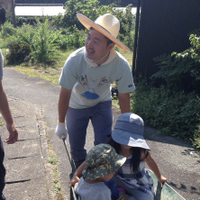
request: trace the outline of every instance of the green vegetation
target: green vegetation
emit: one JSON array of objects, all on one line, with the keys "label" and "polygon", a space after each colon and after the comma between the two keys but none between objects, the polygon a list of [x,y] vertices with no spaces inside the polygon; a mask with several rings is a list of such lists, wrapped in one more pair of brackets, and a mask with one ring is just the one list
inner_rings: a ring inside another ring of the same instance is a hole
[{"label": "green vegetation", "polygon": [[200,67],[200,29],[190,34],[189,40],[190,40],[191,47],[180,53],[174,52],[170,55],[163,55],[155,59],[155,61],[159,67],[161,69],[151,77],[149,82],[141,81],[137,86],[137,90],[133,96],[132,109],[137,113],[144,117],[145,120],[150,124],[159,129],[160,133],[167,135],[175,136],[183,140],[191,142],[196,148],[200,148]]},{"label": "green vegetation", "polygon": [[2,119],[0,119],[0,126],[4,125],[4,123]]},{"label": "green vegetation", "polygon": [[55,165],[59,162],[58,161],[55,157],[50,156],[52,157],[48,158],[48,162],[53,165]]}]

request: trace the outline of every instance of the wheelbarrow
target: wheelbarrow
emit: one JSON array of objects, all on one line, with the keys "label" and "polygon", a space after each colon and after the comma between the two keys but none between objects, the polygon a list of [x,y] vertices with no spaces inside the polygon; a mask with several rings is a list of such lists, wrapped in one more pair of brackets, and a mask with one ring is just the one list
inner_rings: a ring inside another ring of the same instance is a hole
[{"label": "wheelbarrow", "polygon": [[153,172],[149,169],[148,168],[149,173],[153,180],[154,186],[154,191],[155,195],[154,200],[185,200],[185,198],[183,197],[175,190],[169,185],[166,183],[165,182],[162,188],[161,188],[160,184],[157,179],[157,178]]},{"label": "wheelbarrow", "polygon": [[[154,200],[185,200],[185,198],[183,197],[175,190],[169,185],[166,183],[165,182],[162,188],[161,187],[154,173],[149,169],[148,168],[149,173],[151,176],[153,180],[154,186],[154,191],[155,195]],[[71,157],[68,150],[66,142],[66,138],[64,138],[62,139],[66,150],[67,156],[69,160],[72,170],[72,171],[70,174],[70,180],[72,179],[74,174],[76,170],[75,164],[73,159]],[[78,200],[78,197],[74,190],[74,188],[72,185],[71,192],[71,200]]]}]

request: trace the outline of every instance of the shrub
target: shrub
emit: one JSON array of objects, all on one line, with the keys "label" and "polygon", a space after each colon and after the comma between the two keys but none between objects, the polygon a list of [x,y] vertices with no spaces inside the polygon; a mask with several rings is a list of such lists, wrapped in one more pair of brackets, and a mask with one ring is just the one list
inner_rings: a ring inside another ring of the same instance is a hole
[{"label": "shrub", "polygon": [[4,23],[6,24],[2,25],[2,29],[0,33],[2,39],[3,37],[3,39],[6,38],[7,38],[14,35],[16,32],[16,31],[13,27],[13,26],[10,22],[6,22]]},{"label": "shrub", "polygon": [[58,44],[60,32],[56,31],[55,28],[52,27],[47,18],[44,23],[38,21],[37,25],[35,28],[35,30],[33,40],[31,45],[33,50],[30,54],[34,62],[39,63],[43,62],[46,63],[53,61],[56,57],[57,53]]},{"label": "shrub", "polygon": [[52,26],[47,17],[44,21],[45,22],[40,22],[42,21],[36,19],[38,23],[33,26],[28,24],[25,24],[21,27],[16,28],[15,31],[15,35],[12,36],[11,39],[12,42],[20,44],[26,44],[30,46],[31,47],[31,51],[30,55],[32,63],[40,63],[42,62],[47,63],[51,62],[56,58],[57,54],[57,48],[61,48],[59,46],[60,42],[59,38],[60,34],[60,31],[58,31],[53,27]]},{"label": "shrub", "polygon": [[179,92],[172,91],[163,86],[156,88],[149,84],[143,82],[138,85],[136,90],[132,98],[132,110],[140,115],[144,118],[147,123],[159,129],[159,132],[168,135],[175,136],[181,139],[189,141],[194,139],[196,132],[199,132],[200,114],[200,106],[199,97],[194,92],[187,94],[183,91]]},{"label": "shrub", "polygon": [[133,102],[133,111],[141,115],[150,125],[158,128],[164,134],[175,136],[184,140],[192,141],[195,146],[200,148],[200,72],[200,29],[194,31],[190,36],[191,47],[180,53],[174,52],[170,55],[163,55],[155,59],[160,69],[160,70],[151,77],[150,83],[140,81],[138,85],[135,93],[132,98]]},{"label": "shrub", "polygon": [[130,4],[129,6],[127,6],[125,11],[118,9],[113,8],[114,14],[119,20],[120,22],[120,32],[118,38],[121,41],[132,50],[133,50],[134,43],[135,27],[135,17],[132,13],[131,10],[132,8]]},{"label": "shrub", "polygon": [[86,37],[86,33],[84,31],[80,31],[76,28],[75,27],[73,28],[74,30],[72,34],[68,29],[65,30],[64,28],[61,32],[61,34],[59,38],[60,42],[60,49],[66,50],[67,49],[74,49],[78,48],[82,46],[84,46]]},{"label": "shrub", "polygon": [[8,64],[13,64],[15,65],[23,63],[30,54],[31,53],[31,49],[30,45],[21,43],[12,43],[12,44],[8,46],[8,50],[9,50],[5,57]]},{"label": "shrub", "polygon": [[160,70],[151,77],[151,79],[155,82],[160,82],[157,80],[161,80],[162,83],[166,84],[169,89],[179,91],[184,91],[187,93],[194,91],[198,93],[200,96],[200,41],[200,29],[195,31],[196,34],[191,34],[189,38],[190,39],[191,47],[180,53],[174,52],[170,55],[163,55],[155,59],[156,62],[159,67]]}]

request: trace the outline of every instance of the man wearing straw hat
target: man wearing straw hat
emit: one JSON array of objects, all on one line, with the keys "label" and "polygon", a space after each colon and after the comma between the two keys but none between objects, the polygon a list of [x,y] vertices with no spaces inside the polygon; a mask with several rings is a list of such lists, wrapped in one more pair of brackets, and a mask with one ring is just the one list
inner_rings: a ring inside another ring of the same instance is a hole
[{"label": "man wearing straw hat", "polygon": [[120,109],[122,113],[130,112],[130,97],[129,93],[135,90],[131,69],[128,62],[121,54],[114,50],[114,46],[126,51],[130,49],[117,39],[120,27],[119,20],[114,16],[110,14],[105,14],[97,18],[95,22],[94,22],[82,14],[76,14],[79,20],[89,31],[87,38],[85,42],[85,46],[77,50],[70,55],[67,60],[62,71],[59,82],[61,88],[58,106],[59,120],[56,130],[56,134],[61,138],[66,138],[68,132],[71,151],[71,153],[77,167],[83,162],[86,156],[86,150],[84,149],[86,133],[86,130],[90,119],[94,128],[95,138],[94,144],[106,143],[111,133],[112,129],[113,115],[112,117],[111,84],[115,81],[117,85]]}]

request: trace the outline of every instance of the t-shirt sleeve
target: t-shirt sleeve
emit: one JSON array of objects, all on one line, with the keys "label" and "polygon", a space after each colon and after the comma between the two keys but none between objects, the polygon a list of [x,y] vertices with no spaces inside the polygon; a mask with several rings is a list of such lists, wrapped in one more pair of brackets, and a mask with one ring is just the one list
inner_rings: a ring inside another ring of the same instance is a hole
[{"label": "t-shirt sleeve", "polygon": [[3,77],[3,56],[1,50],[0,51],[0,81],[2,81]]},{"label": "t-shirt sleeve", "polygon": [[124,62],[122,67],[118,68],[118,73],[116,79],[116,85],[119,93],[129,93],[134,91],[135,90],[135,86],[134,83],[131,69],[128,63]]}]

